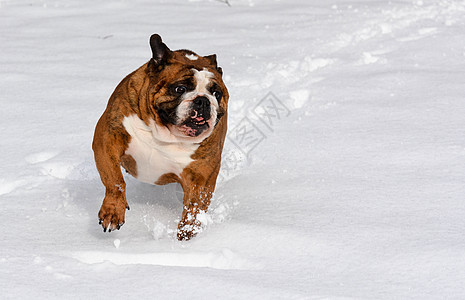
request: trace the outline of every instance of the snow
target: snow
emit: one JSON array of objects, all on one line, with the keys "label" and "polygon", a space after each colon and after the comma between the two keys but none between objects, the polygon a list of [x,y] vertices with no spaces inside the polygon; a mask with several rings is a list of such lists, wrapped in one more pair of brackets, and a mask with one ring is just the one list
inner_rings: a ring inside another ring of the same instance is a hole
[{"label": "snow", "polygon": [[[0,0],[0,124],[1,134],[0,217],[0,281],[1,299],[83,299],[88,298],[143,299],[465,299],[465,100],[465,1],[298,0],[162,1],[98,1]],[[229,130],[218,187],[209,212],[203,216],[206,226],[194,240],[181,243],[174,238],[182,207],[178,185],[157,187],[141,183],[127,175],[127,198],[131,208],[120,231],[103,233],[96,216],[105,193],[92,159],[91,142],[95,125],[118,81],[150,59],[148,38],[158,32],[172,49],[190,49],[203,56],[216,53],[230,91]]]}]

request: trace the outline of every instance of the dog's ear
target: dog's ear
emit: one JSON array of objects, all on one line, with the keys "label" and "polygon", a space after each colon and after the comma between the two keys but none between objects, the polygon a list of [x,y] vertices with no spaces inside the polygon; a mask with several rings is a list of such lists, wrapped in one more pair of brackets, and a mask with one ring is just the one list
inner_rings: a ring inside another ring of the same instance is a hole
[{"label": "dog's ear", "polygon": [[212,54],[212,55],[205,56],[206,59],[209,60],[210,64],[215,65],[213,66],[217,67],[217,59],[216,54]]},{"label": "dog's ear", "polygon": [[205,58],[209,60],[210,64],[213,65],[220,74],[223,75],[223,72],[221,67],[218,67],[217,63],[217,59],[216,54],[212,54],[212,55],[205,56]]},{"label": "dog's ear", "polygon": [[152,51],[153,57],[152,55],[152,60],[156,65],[161,66],[165,65],[168,59],[171,54],[171,50],[163,43],[161,37],[157,34],[153,34],[150,38],[150,46]]}]

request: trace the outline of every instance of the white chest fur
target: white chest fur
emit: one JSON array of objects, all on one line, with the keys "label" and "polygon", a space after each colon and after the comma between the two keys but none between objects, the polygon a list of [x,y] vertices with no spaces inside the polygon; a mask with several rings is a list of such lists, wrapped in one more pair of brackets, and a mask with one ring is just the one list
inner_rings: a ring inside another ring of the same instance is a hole
[{"label": "white chest fur", "polygon": [[166,132],[160,132],[164,130],[159,128],[152,122],[148,126],[136,115],[132,115],[124,118],[123,123],[124,127],[131,137],[131,139],[125,154],[129,155],[136,161],[137,167],[137,179],[141,181],[153,184],[164,174],[169,173],[173,173],[179,175],[186,166],[194,160],[190,157],[198,148],[200,144],[182,142],[173,137],[172,140],[167,140]]}]

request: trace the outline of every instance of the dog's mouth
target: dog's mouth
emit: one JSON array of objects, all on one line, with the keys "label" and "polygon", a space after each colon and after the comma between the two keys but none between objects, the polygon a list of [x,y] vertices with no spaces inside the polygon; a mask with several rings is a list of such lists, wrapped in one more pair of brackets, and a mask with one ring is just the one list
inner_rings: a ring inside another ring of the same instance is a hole
[{"label": "dog's mouth", "polygon": [[208,129],[210,126],[208,122],[203,116],[198,116],[197,112],[193,112],[191,117],[184,121],[180,127],[181,130],[187,135],[192,137],[196,137],[198,136]]}]

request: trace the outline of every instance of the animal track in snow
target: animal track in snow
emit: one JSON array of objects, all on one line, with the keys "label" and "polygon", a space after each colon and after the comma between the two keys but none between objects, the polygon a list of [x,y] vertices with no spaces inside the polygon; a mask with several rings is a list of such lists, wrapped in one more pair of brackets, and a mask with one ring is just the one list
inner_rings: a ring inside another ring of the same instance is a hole
[{"label": "animal track in snow", "polygon": [[4,195],[10,193],[19,187],[20,187],[26,184],[27,182],[24,180],[14,180],[12,181],[1,178],[0,179],[0,195]]},{"label": "animal track in snow", "polygon": [[206,267],[216,269],[250,269],[255,267],[229,249],[224,249],[220,251],[198,252],[191,251],[187,252],[180,252],[140,253],[108,252],[96,251],[78,252],[71,255],[74,258],[86,264],[93,264],[102,263],[106,261],[110,262],[116,265],[130,265],[134,264],[166,266],[187,267]]},{"label": "animal track in snow", "polygon": [[[360,43],[385,36],[390,36],[400,41],[412,41],[424,38],[438,32],[438,28],[430,25],[434,24],[444,24],[447,26],[451,26],[463,20],[463,15],[465,12],[465,1],[457,1],[443,0],[445,1],[432,2],[432,4],[426,4],[420,1],[391,8],[387,8],[380,11],[364,22],[358,25],[358,29],[350,32],[342,32],[332,41],[327,44],[329,48],[329,53],[333,53],[348,47],[359,45]],[[358,14],[363,15],[361,10]]]},{"label": "animal track in snow", "polygon": [[25,157],[25,159],[28,163],[33,164],[41,163],[49,160],[53,158],[59,154],[60,153],[53,151],[49,151],[51,152],[40,152],[31,154]]},{"label": "animal track in snow", "polygon": [[43,163],[42,169],[41,171],[43,175],[48,175],[61,179],[66,179],[71,172],[72,172],[75,167],[74,165],[68,163],[60,162],[48,162],[44,164]]},{"label": "animal track in snow", "polygon": [[54,158],[60,153],[56,151],[45,151],[43,152],[39,152],[31,154],[25,157],[26,161],[31,164],[37,165],[41,168],[40,172],[44,175],[49,175],[57,178],[62,179],[66,178],[71,172],[73,170],[74,166],[67,163],[55,161],[50,161]]}]

